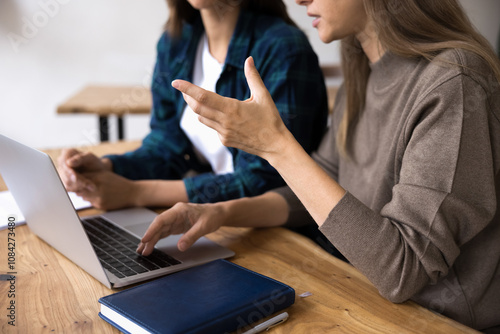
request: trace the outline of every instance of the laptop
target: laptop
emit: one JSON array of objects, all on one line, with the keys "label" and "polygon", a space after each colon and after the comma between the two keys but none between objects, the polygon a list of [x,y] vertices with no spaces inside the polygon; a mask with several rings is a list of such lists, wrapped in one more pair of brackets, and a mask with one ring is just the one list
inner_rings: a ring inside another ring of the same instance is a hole
[{"label": "laptop", "polygon": [[184,252],[178,250],[177,245],[180,235],[167,237],[158,242],[152,255],[145,257],[134,252],[140,239],[156,216],[156,213],[145,208],[132,208],[106,212],[100,215],[80,218],[69,199],[67,192],[51,159],[48,155],[4,136],[0,134],[0,174],[16,201],[31,231],[62,254],[109,288],[118,288],[189,268],[217,259],[232,257],[234,252],[211,241],[203,236],[191,248]]}]

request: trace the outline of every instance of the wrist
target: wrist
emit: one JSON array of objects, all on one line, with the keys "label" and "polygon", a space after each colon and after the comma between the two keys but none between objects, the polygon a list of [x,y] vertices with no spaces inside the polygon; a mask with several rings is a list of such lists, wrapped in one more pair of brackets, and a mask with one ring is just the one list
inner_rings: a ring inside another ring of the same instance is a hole
[{"label": "wrist", "polygon": [[220,226],[229,226],[233,225],[229,222],[234,222],[235,213],[234,212],[234,205],[232,205],[232,201],[221,201],[223,202],[218,202],[209,204],[205,204],[208,205],[213,206],[215,213],[216,211],[217,217],[218,222],[219,220]]},{"label": "wrist", "polygon": [[148,192],[144,189],[148,187],[147,186],[143,181],[130,181],[130,185],[131,185],[129,193],[130,205],[130,206],[137,207],[143,207],[148,206],[148,204],[146,200],[147,198],[148,197],[144,195]]},{"label": "wrist", "polygon": [[306,153],[305,152],[301,145],[297,142],[291,132],[287,131],[283,136],[276,140],[273,151],[264,157],[275,169],[279,171],[280,166],[284,164],[290,164],[290,161],[293,161],[292,157],[298,157],[302,152]]}]

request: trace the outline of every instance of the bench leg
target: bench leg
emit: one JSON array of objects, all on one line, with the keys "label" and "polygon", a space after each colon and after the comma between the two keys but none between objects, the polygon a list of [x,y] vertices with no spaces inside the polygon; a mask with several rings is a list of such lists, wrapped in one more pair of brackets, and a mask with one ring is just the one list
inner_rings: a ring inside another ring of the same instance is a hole
[{"label": "bench leg", "polygon": [[99,116],[99,126],[100,140],[101,142],[105,142],[109,141],[109,126],[108,117],[106,116]]},{"label": "bench leg", "polygon": [[124,120],[122,116],[117,116],[118,132],[118,140],[124,140]]}]

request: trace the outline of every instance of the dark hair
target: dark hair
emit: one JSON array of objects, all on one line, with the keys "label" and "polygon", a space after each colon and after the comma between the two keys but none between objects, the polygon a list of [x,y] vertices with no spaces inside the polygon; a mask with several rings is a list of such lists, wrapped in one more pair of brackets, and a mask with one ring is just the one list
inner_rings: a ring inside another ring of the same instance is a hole
[{"label": "dark hair", "polygon": [[[288,24],[297,27],[294,21],[290,18],[286,9],[286,6],[282,0],[229,0],[220,5],[221,10],[230,10],[231,8],[241,8],[248,11],[278,17],[284,20]],[[167,0],[167,4],[169,9],[169,17],[165,25],[166,31],[172,36],[179,36],[184,22],[192,23],[199,15],[199,11],[192,7],[187,0]]]}]

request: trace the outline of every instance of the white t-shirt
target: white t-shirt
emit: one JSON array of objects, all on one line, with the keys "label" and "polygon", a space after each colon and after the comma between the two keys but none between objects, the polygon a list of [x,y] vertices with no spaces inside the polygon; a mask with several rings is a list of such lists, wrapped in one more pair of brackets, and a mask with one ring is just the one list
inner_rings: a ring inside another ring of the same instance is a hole
[{"label": "white t-shirt", "polygon": [[[187,104],[181,119],[180,125],[183,130],[193,145],[196,153],[201,160],[209,163],[216,174],[234,173],[233,159],[232,154],[221,142],[216,131],[199,122],[197,115]],[[216,84],[219,78],[223,68],[223,64],[221,64],[210,54],[206,34],[204,34],[200,40],[196,55],[193,72],[193,83],[209,91],[215,92]]]}]

